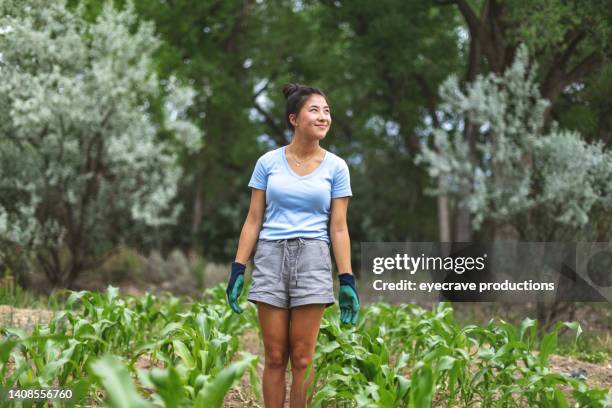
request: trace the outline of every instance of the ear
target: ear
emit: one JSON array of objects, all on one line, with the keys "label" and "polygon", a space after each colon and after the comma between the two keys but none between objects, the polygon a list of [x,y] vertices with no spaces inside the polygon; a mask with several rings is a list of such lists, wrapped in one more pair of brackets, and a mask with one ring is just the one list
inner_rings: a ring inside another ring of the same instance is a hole
[{"label": "ear", "polygon": [[289,120],[293,127],[297,127],[297,115],[295,114],[290,114],[289,116]]}]

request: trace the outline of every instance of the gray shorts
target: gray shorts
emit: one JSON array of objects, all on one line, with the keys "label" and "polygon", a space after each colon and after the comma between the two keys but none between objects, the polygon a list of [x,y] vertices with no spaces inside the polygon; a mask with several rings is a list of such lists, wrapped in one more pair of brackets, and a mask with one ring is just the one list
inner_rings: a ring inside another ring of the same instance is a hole
[{"label": "gray shorts", "polygon": [[254,303],[261,302],[284,308],[290,308],[310,304],[324,304],[328,307],[334,304],[335,300],[333,291],[332,270],[329,244],[323,240],[313,239],[294,238],[294,239],[272,241],[266,240],[258,240],[253,260],[254,266],[252,277],[252,284],[247,299]]}]

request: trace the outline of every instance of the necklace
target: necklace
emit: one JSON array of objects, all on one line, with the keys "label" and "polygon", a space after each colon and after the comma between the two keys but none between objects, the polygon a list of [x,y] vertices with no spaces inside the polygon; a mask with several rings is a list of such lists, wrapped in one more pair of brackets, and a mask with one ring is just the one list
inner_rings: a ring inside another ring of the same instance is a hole
[{"label": "necklace", "polygon": [[295,153],[292,152],[292,157],[298,167],[299,167],[304,163],[315,157],[318,152],[318,149],[315,153],[305,159],[301,160],[297,160]]}]

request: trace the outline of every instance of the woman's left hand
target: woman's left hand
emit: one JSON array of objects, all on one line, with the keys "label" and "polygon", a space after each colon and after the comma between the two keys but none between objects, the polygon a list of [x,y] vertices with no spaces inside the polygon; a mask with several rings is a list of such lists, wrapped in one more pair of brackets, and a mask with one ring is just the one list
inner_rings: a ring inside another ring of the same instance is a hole
[{"label": "woman's left hand", "polygon": [[338,275],[340,283],[339,296],[339,303],[341,312],[340,319],[342,323],[355,325],[358,320],[360,306],[359,299],[356,289],[354,276],[350,273],[345,273]]},{"label": "woman's left hand", "polygon": [[236,262],[232,262],[230,276],[228,284],[226,291],[228,303],[234,312],[241,314],[242,310],[238,303],[238,299],[241,293],[243,288],[244,278],[244,274],[246,266],[240,263]]}]

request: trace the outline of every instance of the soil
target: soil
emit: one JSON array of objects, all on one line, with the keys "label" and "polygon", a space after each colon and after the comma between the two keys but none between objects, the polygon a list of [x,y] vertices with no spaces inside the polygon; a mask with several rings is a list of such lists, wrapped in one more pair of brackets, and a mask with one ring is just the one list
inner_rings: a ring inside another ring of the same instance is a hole
[{"label": "soil", "polygon": [[48,310],[16,308],[5,305],[0,305],[0,327],[17,327],[29,332],[33,329],[36,323],[48,323],[53,316],[53,312]]}]

